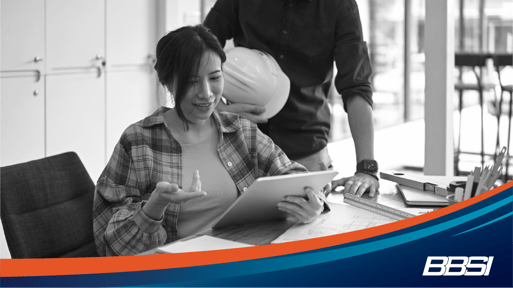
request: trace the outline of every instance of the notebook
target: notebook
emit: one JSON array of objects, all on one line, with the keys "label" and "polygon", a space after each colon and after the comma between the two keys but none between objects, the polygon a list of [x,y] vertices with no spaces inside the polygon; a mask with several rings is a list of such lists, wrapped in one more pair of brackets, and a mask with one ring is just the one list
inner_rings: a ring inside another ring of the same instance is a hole
[{"label": "notebook", "polygon": [[424,191],[402,185],[397,185],[398,190],[402,195],[406,204],[414,206],[448,206],[449,204],[448,200],[443,196],[434,193],[429,191]]}]

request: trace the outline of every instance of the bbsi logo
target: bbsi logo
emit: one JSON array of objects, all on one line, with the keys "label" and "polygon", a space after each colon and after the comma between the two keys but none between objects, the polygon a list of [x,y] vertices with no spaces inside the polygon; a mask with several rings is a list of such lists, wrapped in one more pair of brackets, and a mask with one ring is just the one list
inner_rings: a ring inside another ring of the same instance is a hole
[{"label": "bbsi logo", "polygon": [[[425,267],[423,272],[423,276],[484,276],[488,276],[491,268],[494,257],[478,256],[467,257],[465,256],[428,256],[426,262]],[[443,263],[433,263],[433,261],[441,262]]]}]

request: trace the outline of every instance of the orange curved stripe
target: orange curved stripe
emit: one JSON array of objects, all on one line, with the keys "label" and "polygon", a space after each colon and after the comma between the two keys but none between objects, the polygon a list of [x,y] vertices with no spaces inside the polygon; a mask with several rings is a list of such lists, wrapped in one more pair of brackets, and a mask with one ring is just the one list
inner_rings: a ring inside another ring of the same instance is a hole
[{"label": "orange curved stripe", "polygon": [[513,181],[502,186],[467,200],[426,214],[384,225],[341,234],[305,240],[276,244],[224,250],[170,254],[111,257],[52,259],[0,259],[0,276],[5,277],[73,275],[86,274],[109,273],[142,271],[197,266],[257,259],[290,254],[324,248],[370,238],[400,230],[432,220],[462,209],[497,194],[513,186]]}]

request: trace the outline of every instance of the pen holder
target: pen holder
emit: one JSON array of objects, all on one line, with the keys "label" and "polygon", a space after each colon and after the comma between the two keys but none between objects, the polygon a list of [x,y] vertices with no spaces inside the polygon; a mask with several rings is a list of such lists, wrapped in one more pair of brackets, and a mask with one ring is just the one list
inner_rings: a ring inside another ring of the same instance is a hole
[{"label": "pen holder", "polygon": [[448,199],[449,205],[451,205],[457,203],[458,203],[455,199],[455,194],[451,194],[451,195],[446,196],[447,201]]}]

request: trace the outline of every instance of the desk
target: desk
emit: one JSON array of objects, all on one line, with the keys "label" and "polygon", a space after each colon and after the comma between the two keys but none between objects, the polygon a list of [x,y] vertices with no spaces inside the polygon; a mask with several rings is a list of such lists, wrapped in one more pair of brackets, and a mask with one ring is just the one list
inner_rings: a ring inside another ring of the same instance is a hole
[{"label": "desk", "polygon": [[[296,221],[285,220],[281,221],[267,222],[241,226],[231,227],[215,230],[210,230],[177,241],[181,241],[194,238],[203,235],[207,235],[219,238],[243,243],[253,245],[264,245],[269,244],[295,224]],[[380,190],[379,195],[375,196],[376,201],[387,201],[387,199],[397,198],[402,200],[402,197],[395,187],[395,183],[381,178],[380,183]],[[467,177],[422,176],[424,178],[443,183],[465,178]],[[343,193],[333,191],[328,197],[328,201],[334,203],[340,203],[343,199]],[[404,201],[395,201],[394,208],[402,208],[397,206],[398,205],[404,208],[416,208],[408,205]],[[138,255],[143,255],[160,254],[157,248],[154,248]],[[437,209],[440,207],[421,207],[424,208]]]},{"label": "desk", "polygon": [[[182,241],[204,235],[207,235],[219,238],[243,243],[253,245],[264,245],[269,244],[296,223],[296,221],[282,220],[284,221],[277,221],[260,223],[248,225],[224,228],[217,230],[209,230],[177,241]],[[155,248],[139,254],[140,255],[162,254]],[[169,243],[165,245],[172,244]]]}]

